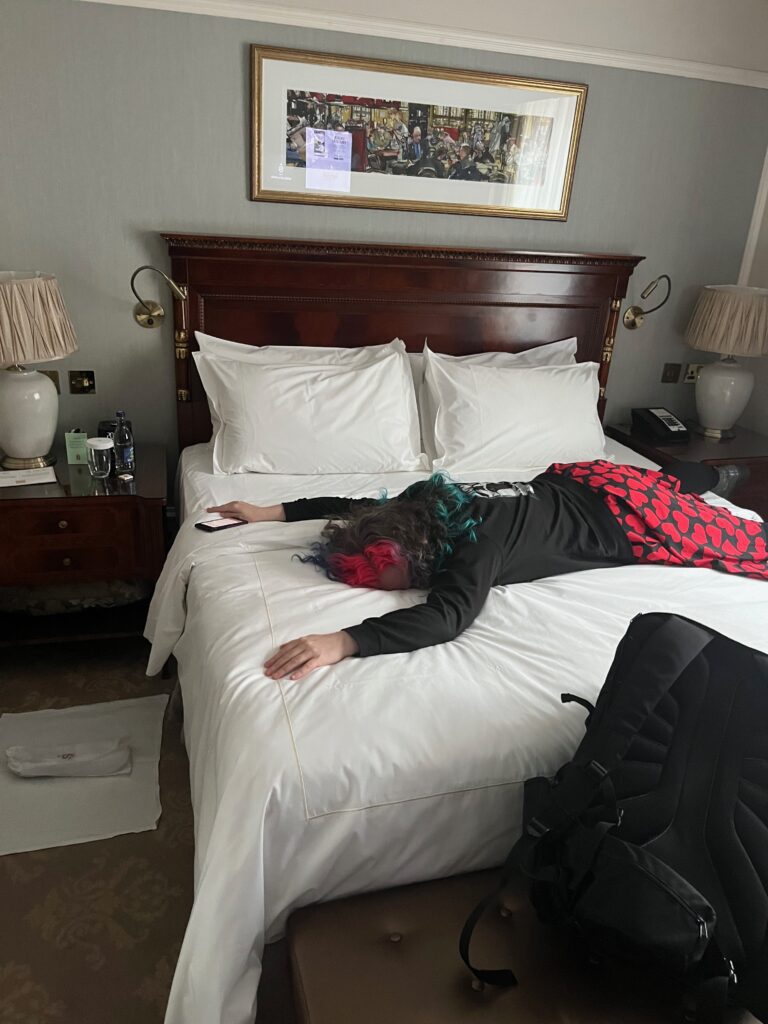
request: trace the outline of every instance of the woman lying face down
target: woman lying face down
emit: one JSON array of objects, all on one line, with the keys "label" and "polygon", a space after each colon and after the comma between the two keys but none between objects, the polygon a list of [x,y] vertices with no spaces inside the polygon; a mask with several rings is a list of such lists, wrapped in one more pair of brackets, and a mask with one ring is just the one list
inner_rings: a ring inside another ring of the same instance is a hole
[{"label": "woman lying face down", "polygon": [[529,483],[497,485],[500,493],[482,497],[476,485],[458,485],[439,473],[413,485],[392,499],[313,498],[263,508],[236,501],[207,510],[253,522],[329,519],[311,552],[297,557],[325,572],[329,579],[352,586],[392,590],[415,588],[429,591],[424,603],[371,618],[330,634],[309,634],[283,644],[264,664],[267,677],[300,679],[316,668],[337,663],[347,657],[406,652],[448,641],[460,634],[478,615],[492,586],[523,582],[582,570],[634,564],[650,564],[709,568],[759,579],[768,579],[768,547],[764,525],[709,505],[693,493],[701,487],[700,465],[677,464],[673,472],[656,472],[600,461],[553,465]]},{"label": "woman lying face down", "polygon": [[[312,562],[331,579],[352,586],[389,590],[414,588],[429,589],[436,571],[440,568],[462,538],[472,539],[478,522],[470,513],[474,495],[439,474],[429,480],[415,484],[392,500],[348,502],[344,522],[329,521],[309,555],[298,557],[305,562]],[[292,503],[293,512],[298,503]]]}]

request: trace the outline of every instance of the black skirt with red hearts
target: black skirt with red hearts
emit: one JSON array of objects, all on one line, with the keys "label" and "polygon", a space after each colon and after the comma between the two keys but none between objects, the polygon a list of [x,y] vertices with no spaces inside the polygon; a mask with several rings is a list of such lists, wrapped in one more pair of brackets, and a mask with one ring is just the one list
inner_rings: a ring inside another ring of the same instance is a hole
[{"label": "black skirt with red hearts", "polygon": [[587,487],[599,496],[621,526],[631,544],[636,561],[642,563],[710,568],[758,579],[768,579],[768,544],[764,524],[738,517],[725,509],[710,505],[697,495],[683,492],[679,479],[664,473],[600,460],[592,462],[552,464],[546,473],[563,476]]}]

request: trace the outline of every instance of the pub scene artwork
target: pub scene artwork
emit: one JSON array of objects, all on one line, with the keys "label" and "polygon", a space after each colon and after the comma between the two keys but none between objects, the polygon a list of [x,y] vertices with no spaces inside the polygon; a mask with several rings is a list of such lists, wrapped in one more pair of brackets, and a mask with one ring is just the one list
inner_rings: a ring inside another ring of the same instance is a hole
[{"label": "pub scene artwork", "polygon": [[320,131],[346,132],[351,136],[351,171],[535,186],[543,185],[545,179],[554,118],[549,117],[372,99],[351,96],[289,90],[287,97],[286,161],[290,166],[307,167],[307,129],[312,128],[315,141]]}]

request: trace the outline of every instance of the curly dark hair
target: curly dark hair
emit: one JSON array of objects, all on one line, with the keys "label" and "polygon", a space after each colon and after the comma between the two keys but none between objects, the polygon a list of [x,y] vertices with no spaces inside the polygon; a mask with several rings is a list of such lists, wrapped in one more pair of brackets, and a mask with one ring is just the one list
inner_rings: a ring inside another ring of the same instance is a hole
[{"label": "curly dark hair", "polygon": [[376,504],[353,508],[344,522],[329,521],[322,531],[321,540],[313,546],[311,555],[297,556],[304,562],[311,561],[331,579],[349,583],[344,570],[345,556],[360,556],[366,549],[385,541],[393,542],[410,563],[412,587],[429,588],[433,577],[454,550],[456,542],[464,538],[474,542],[476,538],[475,528],[481,520],[472,515],[471,505],[475,494],[462,488],[442,474],[433,474],[428,480],[416,482],[392,500],[384,497]]}]

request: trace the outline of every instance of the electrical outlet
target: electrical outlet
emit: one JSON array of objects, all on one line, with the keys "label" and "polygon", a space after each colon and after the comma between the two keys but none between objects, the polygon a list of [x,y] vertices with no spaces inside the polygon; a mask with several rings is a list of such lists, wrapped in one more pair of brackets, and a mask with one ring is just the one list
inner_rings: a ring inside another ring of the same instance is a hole
[{"label": "electrical outlet", "polygon": [[686,368],[685,375],[683,379],[684,383],[691,383],[695,384],[697,382],[699,374],[704,364],[687,363]]},{"label": "electrical outlet", "polygon": [[61,394],[60,390],[59,371],[55,370],[48,370],[42,369],[38,371],[49,377],[54,384],[55,385],[57,394]]},{"label": "electrical outlet", "polygon": [[679,381],[682,368],[682,364],[678,363],[664,363],[661,379],[661,383],[676,383]]},{"label": "electrical outlet", "polygon": [[95,392],[95,375],[94,371],[88,370],[71,370],[69,373],[69,389],[71,394],[91,394]]}]

